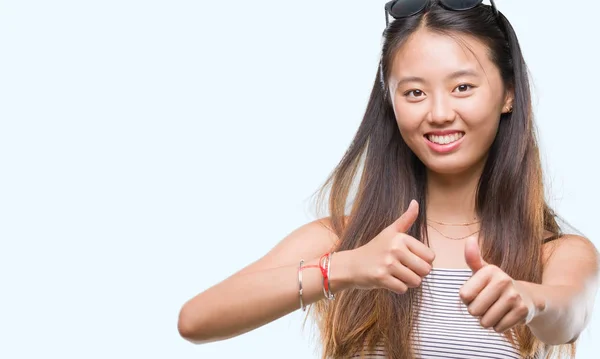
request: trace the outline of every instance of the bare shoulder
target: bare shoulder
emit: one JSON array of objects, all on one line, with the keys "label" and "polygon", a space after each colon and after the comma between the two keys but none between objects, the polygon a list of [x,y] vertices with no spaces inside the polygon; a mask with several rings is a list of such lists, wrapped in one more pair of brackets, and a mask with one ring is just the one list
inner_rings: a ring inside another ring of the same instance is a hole
[{"label": "bare shoulder", "polygon": [[[562,256],[573,255],[577,256],[577,254],[588,256],[593,259],[598,260],[599,256],[598,250],[592,241],[585,237],[573,234],[565,234],[544,244],[543,247],[543,254],[545,261],[556,255]],[[550,232],[546,231],[545,238],[549,238],[555,236]]]},{"label": "bare shoulder", "polygon": [[234,275],[240,275],[268,269],[297,264],[300,259],[309,260],[316,258],[331,250],[336,246],[339,239],[333,230],[331,224],[331,220],[328,216],[304,224],[294,229],[277,243],[271,250],[262,257],[239,271]]},{"label": "bare shoulder", "polygon": [[585,237],[578,235],[570,234],[566,234],[543,245],[543,260],[545,264],[544,275],[543,281],[549,283],[566,283],[595,281],[600,273],[600,256],[598,250],[592,241]]}]

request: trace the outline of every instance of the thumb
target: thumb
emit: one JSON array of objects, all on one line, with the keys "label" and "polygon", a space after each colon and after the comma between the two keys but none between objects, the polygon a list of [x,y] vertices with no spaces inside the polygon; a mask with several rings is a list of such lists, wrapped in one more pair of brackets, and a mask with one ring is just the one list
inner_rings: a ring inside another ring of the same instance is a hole
[{"label": "thumb", "polygon": [[393,230],[403,233],[407,232],[415,221],[418,216],[419,210],[419,206],[417,201],[413,199],[410,203],[407,209],[391,226]]},{"label": "thumb", "polygon": [[467,264],[471,269],[474,273],[482,268],[488,264],[483,260],[481,255],[479,246],[476,238],[472,237],[468,238],[465,244],[465,259]]}]

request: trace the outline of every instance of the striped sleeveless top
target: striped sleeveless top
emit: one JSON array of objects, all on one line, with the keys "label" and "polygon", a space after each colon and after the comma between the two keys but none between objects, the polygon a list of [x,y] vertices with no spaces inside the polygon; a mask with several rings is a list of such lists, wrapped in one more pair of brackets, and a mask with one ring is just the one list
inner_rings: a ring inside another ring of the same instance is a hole
[{"label": "striped sleeveless top", "polygon": [[[503,336],[492,329],[485,329],[480,325],[479,320],[468,313],[467,308],[459,297],[459,290],[466,281],[471,277],[472,273],[470,269],[446,269],[434,268],[422,281],[422,300],[420,312],[416,319],[416,328],[413,334],[413,346],[416,358],[423,359],[471,359],[475,358],[496,359],[517,359],[521,357],[517,348],[513,347]],[[363,358],[368,359],[382,359],[386,358],[383,346],[377,346],[375,350],[366,352]],[[361,358],[360,353],[352,358]]]}]

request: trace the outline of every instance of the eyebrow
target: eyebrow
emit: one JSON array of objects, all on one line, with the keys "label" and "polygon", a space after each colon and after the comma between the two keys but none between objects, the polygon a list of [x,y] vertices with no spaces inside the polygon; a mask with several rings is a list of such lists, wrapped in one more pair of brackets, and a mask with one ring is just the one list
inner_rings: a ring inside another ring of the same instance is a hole
[{"label": "eyebrow", "polygon": [[[478,77],[478,75],[475,71],[468,69],[464,69],[466,70],[459,70],[454,72],[447,76],[447,80],[451,80],[454,79],[461,77],[468,77],[466,76],[474,77]],[[422,83],[426,82],[424,78],[413,76],[408,76],[400,79],[397,83],[397,87],[400,87],[402,84],[410,82],[418,82]]]}]

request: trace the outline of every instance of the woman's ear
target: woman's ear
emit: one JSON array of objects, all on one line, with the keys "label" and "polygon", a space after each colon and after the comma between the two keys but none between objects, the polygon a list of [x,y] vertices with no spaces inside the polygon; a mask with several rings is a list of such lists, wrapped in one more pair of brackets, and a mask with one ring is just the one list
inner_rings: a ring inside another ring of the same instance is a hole
[{"label": "woman's ear", "polygon": [[502,113],[510,113],[513,111],[514,93],[512,90],[508,90],[506,95],[502,110]]}]

